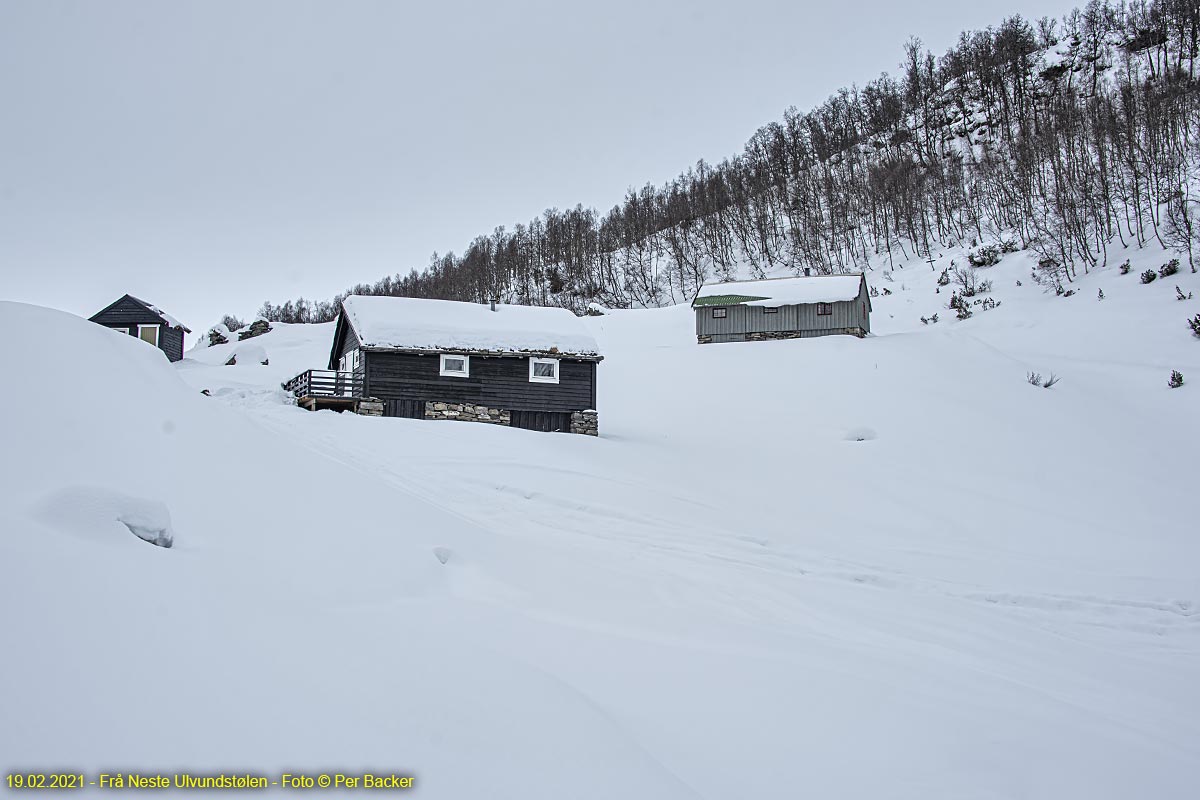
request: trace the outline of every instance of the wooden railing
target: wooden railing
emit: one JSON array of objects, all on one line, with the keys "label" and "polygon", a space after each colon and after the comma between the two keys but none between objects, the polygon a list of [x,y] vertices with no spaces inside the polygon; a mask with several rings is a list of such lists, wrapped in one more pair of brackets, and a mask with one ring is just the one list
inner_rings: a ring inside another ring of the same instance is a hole
[{"label": "wooden railing", "polygon": [[307,370],[282,384],[283,388],[297,397],[338,397],[355,398],[362,397],[363,383],[362,376],[351,372],[328,370]]}]

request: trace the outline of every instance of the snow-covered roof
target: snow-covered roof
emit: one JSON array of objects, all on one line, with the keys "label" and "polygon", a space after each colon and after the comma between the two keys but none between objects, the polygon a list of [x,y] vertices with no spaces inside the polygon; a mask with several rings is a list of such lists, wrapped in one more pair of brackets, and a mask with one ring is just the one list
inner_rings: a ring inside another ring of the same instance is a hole
[{"label": "snow-covered roof", "polygon": [[700,288],[692,306],[721,305],[746,305],[771,306],[850,301],[858,297],[863,276],[859,273],[838,275],[773,278],[759,280],[706,284]]},{"label": "snow-covered roof", "polygon": [[504,353],[554,352],[598,358],[599,350],[596,342],[580,319],[568,310],[560,308],[497,304],[495,312],[487,305],[464,302],[412,298],[351,295],[342,302],[343,309],[362,346],[368,348],[390,348],[410,350],[453,350]]},{"label": "snow-covered roof", "polygon": [[132,299],[145,306],[154,313],[158,315],[162,318],[172,327],[182,328],[186,332],[191,333],[191,330],[185,326],[175,318],[165,312],[160,308],[152,304],[131,295],[127,295]]}]

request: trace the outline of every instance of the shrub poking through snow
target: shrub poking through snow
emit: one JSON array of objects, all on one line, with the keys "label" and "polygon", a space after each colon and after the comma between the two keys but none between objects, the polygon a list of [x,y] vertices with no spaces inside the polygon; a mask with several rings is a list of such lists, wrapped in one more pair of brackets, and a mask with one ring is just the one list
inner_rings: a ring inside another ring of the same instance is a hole
[{"label": "shrub poking through snow", "polygon": [[1173,259],[1160,267],[1159,276],[1164,278],[1178,273],[1179,267],[1179,259]]},{"label": "shrub poking through snow", "polygon": [[1183,385],[1184,381],[1182,373],[1177,370],[1173,370],[1168,381],[1168,386],[1171,388],[1178,388]]},{"label": "shrub poking through snow", "polygon": [[949,269],[947,268],[942,271],[937,280],[937,284],[939,287],[948,285],[951,281],[949,274]]},{"label": "shrub poking through snow", "polygon": [[1186,321],[1194,336],[1200,337],[1200,314],[1196,314],[1195,318]]},{"label": "shrub poking through snow", "polygon": [[1064,297],[1068,297],[1072,296],[1076,293],[1074,289],[1073,289],[1063,292],[1062,295]]},{"label": "shrub poking through snow", "polygon": [[985,267],[994,265],[999,263],[1001,256],[999,247],[990,245],[982,247],[977,251],[968,253],[967,259],[970,264],[975,267]]},{"label": "shrub poking through snow", "polygon": [[1121,275],[1128,274],[1131,270],[1131,265],[1128,259],[1120,265],[1119,269]]},{"label": "shrub poking through snow", "polygon": [[1152,282],[1157,278],[1157,274],[1152,270],[1147,270],[1140,275],[1140,282],[1143,284],[1148,284]]},{"label": "shrub poking through snow", "polygon": [[956,292],[952,296],[949,306],[951,309],[956,311],[958,320],[964,320],[969,318],[973,315],[968,302],[961,297]]},{"label": "shrub poking through snow", "polygon": [[1013,253],[1018,251],[1019,245],[1016,239],[1003,239],[1000,243],[1000,248],[1002,253]]},{"label": "shrub poking through snow", "polygon": [[951,279],[960,289],[963,297],[970,297],[990,291],[993,283],[989,280],[980,280],[976,268],[972,266],[967,268],[953,267],[951,274]]},{"label": "shrub poking through snow", "polygon": [[872,285],[869,290],[870,297],[879,297],[879,291],[876,286]]},{"label": "shrub poking through snow", "polygon": [[1178,285],[1175,287],[1177,295],[1177,300],[1185,301],[1192,298],[1192,293],[1188,292],[1186,296]]},{"label": "shrub poking through snow", "polygon": [[891,290],[886,287],[885,286],[882,290],[883,295],[887,296],[893,294]]},{"label": "shrub poking through snow", "polygon": [[1105,296],[1102,289],[1098,289],[1098,300],[1104,300]]},{"label": "shrub poking through snow", "polygon": [[1027,382],[1034,386],[1038,386],[1042,388],[1050,388],[1061,379],[1052,372],[1048,378],[1043,378],[1040,373],[1030,371],[1027,375]]},{"label": "shrub poking through snow", "polygon": [[921,322],[926,325],[931,324],[936,324],[938,321],[938,314],[936,313],[927,318],[923,316],[920,318]]},{"label": "shrub poking through snow", "polygon": [[871,428],[861,427],[851,429],[845,434],[844,439],[848,441],[860,442],[873,440],[877,438],[877,432]]}]

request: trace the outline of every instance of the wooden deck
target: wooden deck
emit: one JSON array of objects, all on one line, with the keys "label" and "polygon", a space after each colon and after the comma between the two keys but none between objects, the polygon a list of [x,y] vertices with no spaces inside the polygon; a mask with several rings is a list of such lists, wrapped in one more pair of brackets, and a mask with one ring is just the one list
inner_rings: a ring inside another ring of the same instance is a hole
[{"label": "wooden deck", "polygon": [[357,411],[359,403],[363,398],[363,377],[352,372],[328,370],[306,370],[281,385],[295,397],[297,405],[311,411],[326,409],[338,411]]}]

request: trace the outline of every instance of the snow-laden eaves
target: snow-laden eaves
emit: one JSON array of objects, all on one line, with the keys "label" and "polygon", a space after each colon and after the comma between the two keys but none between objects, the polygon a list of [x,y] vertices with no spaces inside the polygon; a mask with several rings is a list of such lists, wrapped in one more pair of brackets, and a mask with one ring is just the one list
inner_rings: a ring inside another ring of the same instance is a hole
[{"label": "snow-laden eaves", "polygon": [[173,327],[180,328],[189,333],[192,331],[184,325],[177,319],[162,310],[161,308],[151,305],[150,309],[164,319]]},{"label": "snow-laden eaves", "polygon": [[139,298],[129,295],[130,298],[143,305],[151,311],[159,316],[172,327],[180,328],[190,334],[191,330],[185,326],[175,318],[158,307]]},{"label": "snow-laden eaves", "polygon": [[568,310],[560,308],[498,304],[495,311],[483,304],[427,299],[352,295],[342,302],[346,318],[364,348],[421,351],[456,351],[490,353],[554,353],[599,359],[599,347],[580,319]]},{"label": "snow-laden eaves", "polygon": [[772,306],[851,301],[858,298],[863,275],[856,273],[839,275],[794,277],[707,284],[701,287],[692,306],[731,305]]}]

